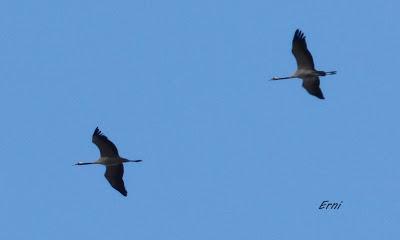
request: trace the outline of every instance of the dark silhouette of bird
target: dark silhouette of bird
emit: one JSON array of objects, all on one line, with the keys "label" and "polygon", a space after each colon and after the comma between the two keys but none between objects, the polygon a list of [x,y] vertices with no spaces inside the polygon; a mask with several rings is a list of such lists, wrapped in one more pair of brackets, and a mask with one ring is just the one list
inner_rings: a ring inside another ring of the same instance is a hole
[{"label": "dark silhouette of bird", "polygon": [[307,48],[307,46],[304,34],[298,29],[295,32],[292,43],[292,52],[296,60],[297,64],[297,69],[293,75],[288,77],[274,77],[270,80],[279,80],[288,79],[299,78],[303,80],[302,86],[306,89],[308,93],[320,99],[324,99],[324,96],[320,88],[320,81],[319,77],[323,76],[336,74],[336,71],[330,71],[328,72],[315,70],[313,58],[311,54]]},{"label": "dark silhouette of bird", "polygon": [[100,164],[106,166],[106,171],[104,175],[105,177],[113,188],[120,192],[123,196],[127,196],[127,191],[126,191],[123,179],[124,169],[123,163],[132,162],[140,162],[143,160],[130,160],[123,158],[119,156],[118,151],[115,145],[96,127],[96,128],[92,136],[92,142],[97,146],[100,151],[100,157],[97,161],[91,162],[79,162],[74,165],[79,165]]}]

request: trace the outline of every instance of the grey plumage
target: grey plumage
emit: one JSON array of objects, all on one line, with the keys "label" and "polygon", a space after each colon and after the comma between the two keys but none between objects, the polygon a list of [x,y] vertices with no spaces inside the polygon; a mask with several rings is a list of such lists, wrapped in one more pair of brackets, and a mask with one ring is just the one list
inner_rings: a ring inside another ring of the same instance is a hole
[{"label": "grey plumage", "polygon": [[312,56],[309,50],[308,50],[304,34],[298,28],[295,32],[292,42],[292,52],[296,60],[297,65],[297,69],[293,75],[288,77],[275,77],[270,80],[279,80],[296,78],[300,78],[304,81],[302,85],[308,93],[320,99],[324,99],[324,96],[320,87],[320,81],[319,77],[323,76],[336,74],[336,71],[325,72],[316,70],[314,65],[314,61]]},{"label": "grey plumage", "polygon": [[123,196],[127,196],[127,193],[123,179],[124,169],[123,163],[130,162],[140,162],[143,160],[130,160],[120,157],[118,153],[118,150],[114,143],[112,142],[96,127],[96,128],[92,136],[92,141],[98,148],[100,152],[100,157],[97,161],[93,162],[83,163],[85,162],[78,162],[76,165],[101,164],[106,166],[106,170],[104,175],[107,180],[113,188],[120,192]]}]

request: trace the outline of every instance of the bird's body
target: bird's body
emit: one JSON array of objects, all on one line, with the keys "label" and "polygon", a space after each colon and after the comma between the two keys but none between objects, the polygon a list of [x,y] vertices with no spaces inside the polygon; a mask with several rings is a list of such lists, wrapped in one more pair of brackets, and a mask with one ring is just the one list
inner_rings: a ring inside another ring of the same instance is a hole
[{"label": "bird's body", "polygon": [[91,162],[79,162],[74,165],[81,165],[98,164],[106,166],[106,170],[105,175],[106,178],[113,188],[120,192],[122,195],[127,196],[127,191],[126,191],[122,177],[124,172],[123,163],[130,162],[140,162],[143,160],[129,160],[125,158],[120,157],[117,149],[115,145],[104,135],[102,133],[97,127],[93,134],[92,138],[92,142],[99,148],[100,152],[100,157],[97,161]]},{"label": "bird's body", "polygon": [[118,157],[101,157],[96,161],[99,165],[100,164],[107,166],[111,166],[121,164],[123,164],[125,159]]},{"label": "bird's body", "polygon": [[315,69],[314,64],[313,58],[307,47],[304,34],[298,29],[295,32],[292,43],[292,53],[296,59],[297,65],[297,69],[294,74],[288,77],[274,77],[270,80],[281,80],[288,79],[299,78],[303,80],[303,86],[310,94],[324,100],[323,94],[319,86],[320,82],[319,77],[323,76],[336,74],[336,71],[324,72],[326,71],[319,71]]},{"label": "bird's body", "polygon": [[86,163],[82,162],[79,162],[75,165],[81,165],[94,164],[98,164],[106,166],[111,166],[125,163],[126,162],[130,162],[130,160],[123,158],[119,157],[110,157],[104,156],[106,157],[101,157],[97,160],[93,162]]}]

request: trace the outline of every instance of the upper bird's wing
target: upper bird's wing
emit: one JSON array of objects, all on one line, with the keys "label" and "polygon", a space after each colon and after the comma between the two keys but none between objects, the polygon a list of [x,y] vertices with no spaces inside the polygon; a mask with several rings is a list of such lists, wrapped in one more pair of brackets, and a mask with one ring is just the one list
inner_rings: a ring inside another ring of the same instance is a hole
[{"label": "upper bird's wing", "polygon": [[302,86],[308,91],[308,93],[320,99],[324,99],[323,93],[322,92],[319,86],[320,84],[320,82],[319,77],[306,77],[308,78],[303,78],[303,82]]},{"label": "upper bird's wing", "polygon": [[115,145],[104,135],[102,133],[97,126],[92,137],[92,142],[99,148],[101,157],[115,157],[119,156],[118,153],[118,151]]},{"label": "upper bird's wing", "polygon": [[104,175],[113,188],[120,192],[122,195],[127,196],[127,192],[125,188],[124,183],[122,178],[124,173],[124,169],[123,164],[120,164],[116,165],[106,166],[106,171]]},{"label": "upper bird's wing", "polygon": [[307,46],[304,34],[298,29],[295,32],[292,43],[292,52],[294,56],[296,59],[298,69],[304,69],[315,70],[314,67],[313,57],[307,48]]}]

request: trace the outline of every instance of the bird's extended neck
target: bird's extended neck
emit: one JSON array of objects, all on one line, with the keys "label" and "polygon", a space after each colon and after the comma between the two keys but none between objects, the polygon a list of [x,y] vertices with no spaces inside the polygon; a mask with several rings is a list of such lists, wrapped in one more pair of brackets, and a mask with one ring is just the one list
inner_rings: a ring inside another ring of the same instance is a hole
[{"label": "bird's extended neck", "polygon": [[94,164],[98,164],[95,162],[79,162],[73,165],[85,165]]},{"label": "bird's extended neck", "polygon": [[288,77],[274,77],[270,80],[281,80],[288,79],[297,78],[294,76],[290,76]]}]

